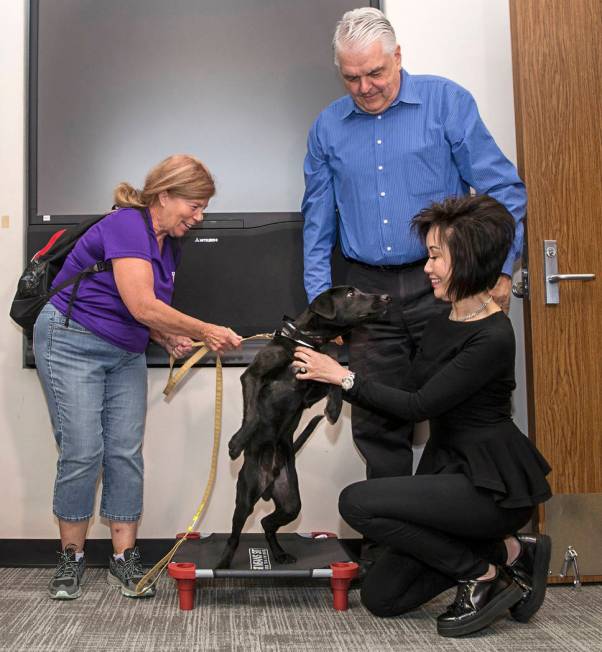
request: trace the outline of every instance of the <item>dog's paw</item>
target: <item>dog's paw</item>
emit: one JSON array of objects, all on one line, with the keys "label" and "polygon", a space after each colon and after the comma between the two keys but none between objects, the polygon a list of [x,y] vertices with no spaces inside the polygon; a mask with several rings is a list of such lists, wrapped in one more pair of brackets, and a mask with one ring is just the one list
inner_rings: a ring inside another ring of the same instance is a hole
[{"label": "dog's paw", "polygon": [[233,439],[231,439],[228,445],[230,459],[234,460],[238,458],[242,452],[243,448]]},{"label": "dog's paw", "polygon": [[279,564],[292,564],[296,562],[298,558],[288,553],[285,552],[281,553],[275,554],[275,561]]}]

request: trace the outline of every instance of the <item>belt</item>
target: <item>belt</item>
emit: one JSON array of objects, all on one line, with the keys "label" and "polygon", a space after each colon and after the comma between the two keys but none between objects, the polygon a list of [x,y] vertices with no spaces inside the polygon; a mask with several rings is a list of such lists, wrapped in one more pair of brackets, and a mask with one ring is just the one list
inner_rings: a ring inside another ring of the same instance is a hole
[{"label": "belt", "polygon": [[393,271],[397,272],[419,266],[422,266],[426,263],[427,257],[416,261],[399,265],[373,265],[365,263],[349,257],[344,257],[346,261],[354,265],[357,265],[363,268],[372,270],[383,271]]}]

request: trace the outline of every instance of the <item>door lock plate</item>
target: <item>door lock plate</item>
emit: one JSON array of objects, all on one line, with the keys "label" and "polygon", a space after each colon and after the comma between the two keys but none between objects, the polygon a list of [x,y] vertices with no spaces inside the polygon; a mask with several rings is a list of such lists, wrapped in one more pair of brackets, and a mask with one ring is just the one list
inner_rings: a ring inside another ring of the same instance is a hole
[{"label": "door lock plate", "polygon": [[546,304],[559,304],[560,300],[559,295],[559,284],[550,282],[549,277],[558,273],[557,246],[557,242],[554,240],[544,240],[544,270],[545,294]]}]

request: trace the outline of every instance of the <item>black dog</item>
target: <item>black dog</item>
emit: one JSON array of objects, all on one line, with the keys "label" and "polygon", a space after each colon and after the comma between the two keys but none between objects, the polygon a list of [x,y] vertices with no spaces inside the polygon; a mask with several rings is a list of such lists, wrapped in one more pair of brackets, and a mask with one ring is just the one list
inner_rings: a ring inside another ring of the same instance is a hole
[{"label": "black dog", "polygon": [[293,436],[305,408],[328,396],[325,413],[331,424],[337,421],[342,405],[341,388],[317,382],[296,380],[292,365],[295,347],[302,345],[318,350],[329,341],[350,331],[356,325],[383,316],[391,299],[385,295],[366,294],[352,287],[345,286],[332,288],[320,294],[295,321],[285,319],[281,330],[276,332],[273,340],[260,351],[242,376],[244,408],[242,426],[229,442],[230,457],[235,460],[244,450],[244,462],[238,476],[236,502],[232,530],[218,568],[228,568],[238,544],[243,526],[260,497],[266,500],[273,499],[276,509],[261,521],[269,547],[277,563],[292,563],[297,560],[282,549],[276,538],[277,530],[295,519],[300,512],[301,504],[295,465],[295,455],[324,415],[315,416],[293,443]]}]

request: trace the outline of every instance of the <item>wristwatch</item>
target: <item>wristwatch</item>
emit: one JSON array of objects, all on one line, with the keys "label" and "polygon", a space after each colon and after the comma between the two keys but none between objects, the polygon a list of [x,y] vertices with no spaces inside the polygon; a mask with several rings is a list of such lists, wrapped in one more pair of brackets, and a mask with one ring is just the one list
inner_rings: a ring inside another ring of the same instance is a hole
[{"label": "wristwatch", "polygon": [[355,373],[350,370],[347,375],[341,379],[341,386],[344,391],[350,391],[354,385]]}]

